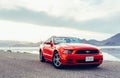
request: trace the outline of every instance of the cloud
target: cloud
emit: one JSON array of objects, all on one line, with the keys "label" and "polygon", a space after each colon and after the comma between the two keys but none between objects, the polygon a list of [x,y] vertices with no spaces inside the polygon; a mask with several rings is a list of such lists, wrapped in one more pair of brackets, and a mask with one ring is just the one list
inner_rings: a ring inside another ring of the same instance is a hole
[{"label": "cloud", "polygon": [[73,19],[80,22],[81,21],[86,21],[95,19],[108,17],[112,15],[116,15],[115,14],[120,12],[120,8],[119,10],[120,4],[119,6],[120,2],[119,0],[1,0],[0,3],[0,8],[3,9],[18,9],[19,7],[23,7],[27,9],[39,12],[41,12],[41,11],[46,13],[52,16],[59,17],[63,17],[67,19]]},{"label": "cloud", "polygon": [[3,20],[7,20],[21,22],[34,24],[39,25],[59,27],[61,26],[64,27],[69,27],[82,30],[86,30],[96,32],[111,33],[115,33],[113,34],[119,33],[120,25],[119,19],[120,21],[120,14],[119,16],[120,10],[119,8],[120,6],[119,4],[120,2],[119,0],[82,0],[50,0],[52,1],[46,0],[0,0],[0,19]]},{"label": "cloud", "polygon": [[63,27],[54,27],[41,25],[41,26],[34,25],[25,23],[21,23],[6,21],[0,20],[0,25],[1,23],[0,30],[0,36],[1,34],[0,39],[3,40],[9,40],[7,39],[12,40],[27,41],[36,42],[47,39],[48,38],[51,36],[71,36],[78,37],[82,39],[84,38],[87,39],[93,39],[102,40],[107,38],[111,36],[111,34],[102,33],[87,31],[80,30],[74,29]]},{"label": "cloud", "polygon": [[[41,12],[32,11],[24,8],[20,8],[16,10],[8,10],[4,9],[0,10],[0,19],[3,20],[8,20],[12,21],[21,22],[27,23],[34,24],[41,26],[42,25],[47,26],[62,27],[68,27],[76,29],[85,30],[97,32],[110,33],[115,33],[113,34],[119,33],[120,25],[119,27],[120,23],[119,21],[120,19],[120,15],[118,14],[112,16],[107,18],[95,19],[83,22],[79,22],[74,20],[75,19],[67,19],[63,17],[59,17],[51,16],[45,12],[39,11]],[[113,28],[114,27],[116,28]]]},{"label": "cloud", "polygon": [[38,12],[32,11],[24,8],[20,8],[17,10],[0,10],[0,19],[10,20],[24,22],[35,24],[39,25],[43,25],[58,26],[69,26],[74,25],[78,23],[79,25],[79,23],[75,21],[70,19],[66,19],[64,18],[51,16],[44,12]]}]

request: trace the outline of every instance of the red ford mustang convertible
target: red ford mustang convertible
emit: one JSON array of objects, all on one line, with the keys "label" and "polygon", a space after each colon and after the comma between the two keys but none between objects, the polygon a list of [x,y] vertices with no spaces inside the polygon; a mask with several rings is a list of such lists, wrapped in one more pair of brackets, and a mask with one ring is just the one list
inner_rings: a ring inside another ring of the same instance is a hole
[{"label": "red ford mustang convertible", "polygon": [[101,63],[102,65],[103,57],[103,56],[99,49],[96,47],[88,44],[82,43],[80,39],[79,38],[69,37],[56,37],[54,36],[50,38],[46,41],[40,45],[39,56],[41,62],[45,62],[46,60],[52,62],[54,67],[56,68],[60,68],[65,65],[91,65],[96,67],[100,65]]}]

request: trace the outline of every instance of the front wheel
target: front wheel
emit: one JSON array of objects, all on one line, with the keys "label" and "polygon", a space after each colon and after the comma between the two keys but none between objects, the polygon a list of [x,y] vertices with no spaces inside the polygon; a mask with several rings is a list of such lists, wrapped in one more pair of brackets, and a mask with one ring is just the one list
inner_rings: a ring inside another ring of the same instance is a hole
[{"label": "front wheel", "polygon": [[56,68],[62,68],[62,63],[61,65],[60,57],[58,53],[55,53],[53,57],[53,66]]}]

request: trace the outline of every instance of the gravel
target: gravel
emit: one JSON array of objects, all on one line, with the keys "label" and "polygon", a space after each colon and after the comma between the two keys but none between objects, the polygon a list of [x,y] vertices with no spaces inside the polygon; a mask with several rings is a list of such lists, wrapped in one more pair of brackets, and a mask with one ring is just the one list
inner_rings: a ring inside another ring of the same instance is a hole
[{"label": "gravel", "polygon": [[2,52],[1,50],[0,55],[0,78],[120,78],[120,62],[114,61],[115,62],[111,61],[104,61],[103,64],[96,68],[87,67],[75,66],[71,66],[61,69],[57,69],[52,66],[52,64],[47,62],[43,63],[39,62],[38,55],[26,53],[18,53]]}]

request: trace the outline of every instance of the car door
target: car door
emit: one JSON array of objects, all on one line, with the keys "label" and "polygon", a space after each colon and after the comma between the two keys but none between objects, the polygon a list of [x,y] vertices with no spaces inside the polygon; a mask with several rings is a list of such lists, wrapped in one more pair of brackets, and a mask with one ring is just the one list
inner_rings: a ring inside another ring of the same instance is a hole
[{"label": "car door", "polygon": [[[44,45],[44,55],[46,59],[51,61],[52,60],[52,56],[54,49],[52,45],[53,43],[52,38],[51,38],[47,40]],[[51,43],[52,44],[47,44],[47,43]]]}]

